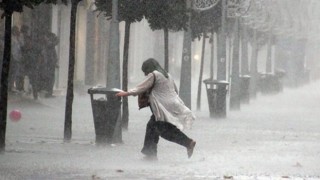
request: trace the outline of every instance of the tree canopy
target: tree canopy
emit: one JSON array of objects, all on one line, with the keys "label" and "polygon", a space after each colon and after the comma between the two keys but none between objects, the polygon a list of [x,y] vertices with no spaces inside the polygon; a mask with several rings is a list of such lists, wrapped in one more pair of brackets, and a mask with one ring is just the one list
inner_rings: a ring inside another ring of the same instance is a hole
[{"label": "tree canopy", "polygon": [[[33,8],[33,7],[38,5],[41,3],[49,3],[56,4],[59,0],[14,0],[15,1],[9,0],[2,0],[4,1],[0,2],[0,8],[4,10],[5,10],[5,14],[7,12],[12,12],[10,13],[17,12],[22,12],[23,10],[23,6],[30,7],[28,8]],[[68,0],[60,0],[60,1],[66,5]]]},{"label": "tree canopy", "polygon": [[[118,15],[119,21],[124,21],[132,23],[134,22],[141,21],[143,17],[144,13],[144,7],[141,1],[142,0],[119,0],[118,3]],[[95,3],[96,7],[97,7],[96,11],[102,12],[108,19],[112,19],[112,0],[96,0]]]},{"label": "tree canopy", "polygon": [[191,23],[192,35],[193,39],[198,38],[200,38],[204,32],[210,32],[211,34],[212,30],[216,33],[221,25],[221,0],[216,6],[208,10],[204,11],[193,11],[192,14],[191,19]]},{"label": "tree canopy", "polygon": [[145,17],[148,21],[151,29],[153,30],[157,30],[166,28],[166,29],[174,31],[185,30],[187,29],[188,20],[188,16],[187,12],[189,11],[186,6],[186,1],[184,0],[143,0],[143,1],[145,8]]}]

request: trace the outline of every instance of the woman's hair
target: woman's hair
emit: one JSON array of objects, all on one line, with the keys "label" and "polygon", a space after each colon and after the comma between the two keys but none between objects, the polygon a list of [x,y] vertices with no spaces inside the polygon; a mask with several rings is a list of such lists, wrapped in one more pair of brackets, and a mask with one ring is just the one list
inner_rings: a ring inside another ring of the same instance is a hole
[{"label": "woman's hair", "polygon": [[150,58],[146,60],[145,60],[142,65],[142,71],[143,71],[145,75],[149,75],[148,74],[153,72],[155,70],[159,71],[161,73],[167,78],[168,78],[168,74],[159,64],[155,59],[151,58]]}]

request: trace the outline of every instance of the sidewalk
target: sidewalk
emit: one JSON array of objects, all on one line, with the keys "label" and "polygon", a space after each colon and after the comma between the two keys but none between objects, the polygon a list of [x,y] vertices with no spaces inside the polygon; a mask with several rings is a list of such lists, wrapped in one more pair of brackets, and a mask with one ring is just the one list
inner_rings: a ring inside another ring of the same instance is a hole
[{"label": "sidewalk", "polygon": [[146,109],[138,111],[136,97],[130,97],[130,117],[129,130],[122,133],[124,144],[104,147],[99,147],[94,144],[95,134],[94,136],[93,118],[89,95],[76,95],[74,99],[73,112],[73,134],[71,143],[63,143],[65,97],[61,96],[35,101],[30,98],[10,97],[8,110],[19,109],[22,113],[22,119],[18,122],[13,122],[8,119],[6,153],[0,155],[0,179],[109,179],[132,179],[136,180],[155,179],[161,180],[186,179],[290,179],[320,179],[320,85],[319,81],[297,89],[285,89],[283,93],[272,96],[259,96],[248,105],[242,105],[241,111],[229,111],[226,119],[210,119],[208,110],[206,96],[202,98],[203,104],[202,111],[195,111],[197,119],[192,130],[185,132],[198,142],[191,160],[187,158],[186,149],[182,147],[164,140],[160,140],[158,150],[158,162],[147,162],[143,160],[140,151],[143,142],[145,126],[151,113]]}]

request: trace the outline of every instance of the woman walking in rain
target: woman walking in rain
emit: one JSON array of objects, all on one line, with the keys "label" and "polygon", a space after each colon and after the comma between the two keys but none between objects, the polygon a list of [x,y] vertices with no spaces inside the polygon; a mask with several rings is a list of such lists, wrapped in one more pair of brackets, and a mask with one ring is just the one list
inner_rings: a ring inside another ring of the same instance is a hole
[{"label": "woman walking in rain", "polygon": [[149,58],[142,64],[142,70],[146,76],[146,79],[136,86],[135,88],[128,90],[128,92],[123,91],[116,94],[116,96],[135,96],[143,93],[151,89],[149,100],[152,116],[147,124],[144,145],[141,151],[146,157],[146,159],[157,159],[157,145],[159,140],[159,136],[169,141],[174,142],[187,148],[188,159],[192,156],[196,141],[190,138],[181,131],[184,129],[190,129],[195,117],[189,108],[185,106],[183,102],[178,95],[178,91],[173,79],[159,64],[155,59]]}]

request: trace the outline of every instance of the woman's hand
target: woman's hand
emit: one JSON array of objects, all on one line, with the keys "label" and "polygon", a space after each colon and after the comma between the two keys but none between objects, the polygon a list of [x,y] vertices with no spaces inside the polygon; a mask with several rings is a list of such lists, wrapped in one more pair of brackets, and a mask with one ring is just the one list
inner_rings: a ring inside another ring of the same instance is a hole
[{"label": "woman's hand", "polygon": [[129,93],[125,91],[120,91],[122,92],[119,92],[115,95],[118,97],[128,96],[129,94]]}]

